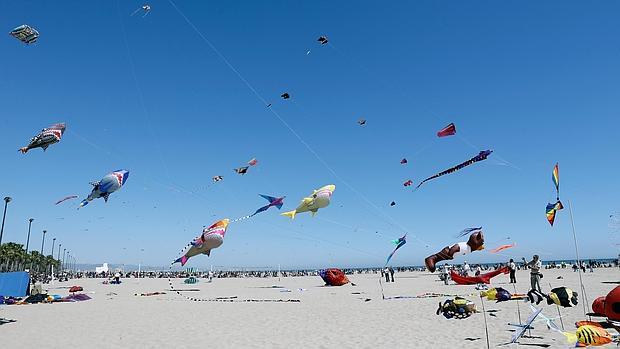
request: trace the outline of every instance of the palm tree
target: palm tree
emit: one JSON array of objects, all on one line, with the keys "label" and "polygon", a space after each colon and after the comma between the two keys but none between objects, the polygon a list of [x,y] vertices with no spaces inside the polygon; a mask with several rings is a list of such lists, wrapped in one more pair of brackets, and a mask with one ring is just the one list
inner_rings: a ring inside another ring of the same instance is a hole
[{"label": "palm tree", "polygon": [[27,269],[31,269],[34,271],[47,273],[53,264],[56,269],[60,266],[60,261],[56,260],[51,255],[45,256],[41,255],[38,251],[32,251],[29,254],[24,251],[23,245],[11,242],[0,245],[0,271],[17,271]]}]

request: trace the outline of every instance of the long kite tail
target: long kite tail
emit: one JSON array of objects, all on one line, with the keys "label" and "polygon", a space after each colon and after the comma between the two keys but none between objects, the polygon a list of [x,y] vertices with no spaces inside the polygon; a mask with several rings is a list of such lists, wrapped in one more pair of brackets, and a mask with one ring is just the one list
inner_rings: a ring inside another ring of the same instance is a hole
[{"label": "long kite tail", "polygon": [[474,163],[479,161],[486,160],[491,151],[483,151],[474,157],[466,161],[448,169],[429,177],[424,180],[420,182],[416,188],[417,189],[426,182],[444,175],[450,174],[459,170]]}]

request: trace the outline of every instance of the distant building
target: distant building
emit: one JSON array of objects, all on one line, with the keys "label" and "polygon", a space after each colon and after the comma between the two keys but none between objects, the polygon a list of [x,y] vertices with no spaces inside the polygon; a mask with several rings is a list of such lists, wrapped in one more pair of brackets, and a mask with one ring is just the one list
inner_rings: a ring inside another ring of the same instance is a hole
[{"label": "distant building", "polygon": [[102,263],[104,264],[100,267],[96,267],[95,270],[97,274],[103,273],[107,273],[109,271],[108,264],[109,263]]}]

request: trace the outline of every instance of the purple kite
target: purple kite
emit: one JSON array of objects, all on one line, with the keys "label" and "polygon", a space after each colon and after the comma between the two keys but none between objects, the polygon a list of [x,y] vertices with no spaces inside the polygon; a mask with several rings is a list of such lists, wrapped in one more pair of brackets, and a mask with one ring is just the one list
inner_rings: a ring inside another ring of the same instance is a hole
[{"label": "purple kite", "polygon": [[55,201],[55,205],[57,205],[67,200],[72,199],[78,198],[78,196],[76,195],[70,195],[72,196],[67,196],[61,199],[56,202]]},{"label": "purple kite", "polygon": [[258,209],[251,215],[249,216],[251,217],[261,212],[263,212],[267,210],[271,207],[276,207],[280,210],[283,205],[283,201],[285,197],[273,197],[265,195],[259,194],[260,196],[269,201],[269,204],[262,207]]}]

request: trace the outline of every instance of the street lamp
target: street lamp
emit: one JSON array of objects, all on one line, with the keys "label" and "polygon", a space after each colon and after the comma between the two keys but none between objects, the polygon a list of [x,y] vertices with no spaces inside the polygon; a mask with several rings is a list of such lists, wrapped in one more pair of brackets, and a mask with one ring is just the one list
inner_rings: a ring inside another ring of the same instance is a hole
[{"label": "street lamp", "polygon": [[66,249],[67,248],[63,249],[63,255],[62,264],[63,272],[66,267],[65,264]]},{"label": "street lamp", "polygon": [[47,232],[46,230],[43,230],[43,236],[41,250],[40,254],[43,256],[43,251],[45,239],[45,236]]},{"label": "street lamp", "polygon": [[59,244],[58,256],[57,260],[60,261],[60,251],[62,244]]},{"label": "street lamp", "polygon": [[7,197],[4,197],[5,204],[3,216],[2,223],[0,230],[0,246],[2,243],[2,239],[5,221],[6,214],[7,208],[8,203],[12,200],[11,197]]},{"label": "street lamp", "polygon": [[26,253],[28,253],[29,243],[29,241],[31,230],[32,221],[33,223],[34,219],[32,218],[29,219],[28,231],[26,247]]},{"label": "street lamp", "polygon": [[52,259],[53,257],[54,251],[54,247],[56,238],[53,238],[53,242],[51,252]]}]

